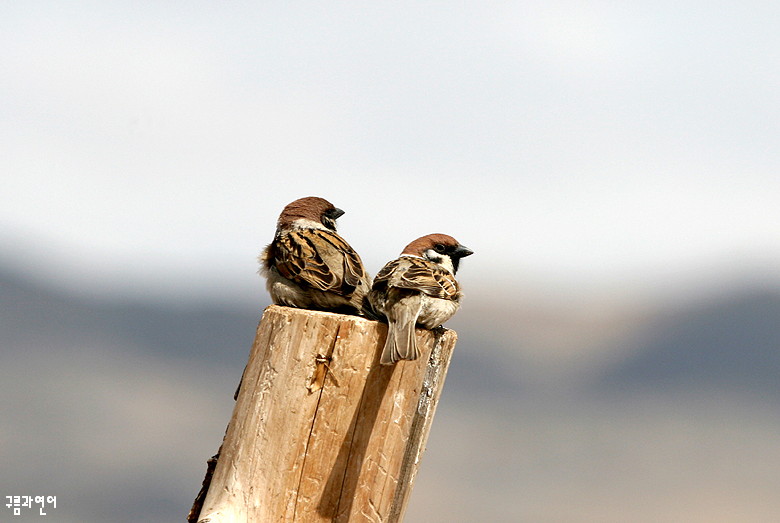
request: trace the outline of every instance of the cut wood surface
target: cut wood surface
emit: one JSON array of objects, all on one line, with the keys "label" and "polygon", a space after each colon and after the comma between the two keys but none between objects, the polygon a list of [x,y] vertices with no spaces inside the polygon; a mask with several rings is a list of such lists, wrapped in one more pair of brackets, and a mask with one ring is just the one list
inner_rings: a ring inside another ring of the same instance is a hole
[{"label": "cut wood surface", "polygon": [[400,522],[406,507],[457,337],[455,331],[417,329],[417,336],[423,354],[417,361],[402,361],[393,366],[380,366],[379,357],[386,334],[386,325],[359,317],[276,306],[269,306],[261,320],[231,420],[198,519],[201,523],[292,521],[300,522],[333,521]]}]

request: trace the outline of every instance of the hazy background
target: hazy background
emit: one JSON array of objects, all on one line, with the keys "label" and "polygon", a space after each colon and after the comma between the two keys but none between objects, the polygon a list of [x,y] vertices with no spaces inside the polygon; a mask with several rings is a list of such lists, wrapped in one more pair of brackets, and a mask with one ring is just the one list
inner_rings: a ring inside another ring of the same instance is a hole
[{"label": "hazy background", "polygon": [[10,518],[5,495],[57,495],[59,504],[46,521],[182,521],[201,483],[207,459],[219,446],[257,322],[268,299],[254,258],[271,239],[279,210],[294,198],[318,194],[347,211],[339,227],[373,273],[418,235],[445,231],[475,251],[458,274],[467,294],[462,311],[449,323],[461,336],[409,509],[408,522],[775,521],[780,517],[780,93],[780,5],[772,2],[493,2],[293,3],[139,2],[3,2],[0,16],[0,522]]}]

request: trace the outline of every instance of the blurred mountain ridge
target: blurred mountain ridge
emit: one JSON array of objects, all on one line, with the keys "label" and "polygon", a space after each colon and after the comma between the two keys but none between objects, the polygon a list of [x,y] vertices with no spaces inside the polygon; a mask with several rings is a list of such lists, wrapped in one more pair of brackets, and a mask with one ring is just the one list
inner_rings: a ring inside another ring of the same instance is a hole
[{"label": "blurred mountain ridge", "polygon": [[170,358],[191,358],[243,365],[251,345],[256,327],[262,313],[262,306],[255,311],[250,308],[237,306],[233,308],[214,302],[178,302],[174,296],[167,302],[152,300],[146,303],[112,296],[79,294],[60,289],[0,267],[0,298],[5,312],[0,319],[0,338],[6,342],[71,344],[97,340],[111,340],[113,345],[124,343],[155,355]]},{"label": "blurred mountain ridge", "polygon": [[[494,307],[488,301],[476,299],[448,325],[458,331],[459,341],[449,379],[459,385],[452,392],[514,394],[533,389],[535,385],[556,386],[545,373],[556,366],[533,360],[540,354],[558,363],[575,380],[580,371],[588,390],[607,394],[642,388],[697,387],[736,385],[747,389],[780,391],[775,379],[780,373],[780,289],[752,286],[717,293],[712,299],[670,304],[661,311],[609,310],[590,315],[557,310],[549,304],[535,311],[532,303]],[[19,344],[77,344],[89,340],[111,340],[112,344],[123,342],[151,354],[168,358],[189,358],[207,363],[216,361],[237,368],[244,364],[266,301],[256,308],[238,304],[234,307],[206,301],[154,301],[144,302],[100,295],[80,295],[56,288],[6,268],[0,268],[0,297],[4,311],[0,323],[0,338],[9,348]]]},{"label": "blurred mountain ridge", "polygon": [[[721,505],[739,514],[760,514],[739,520],[761,521],[780,513],[776,498],[776,436],[780,421],[775,414],[780,292],[768,286],[733,286],[693,299],[662,304],[581,302],[561,304],[511,301],[515,288],[502,295],[470,293],[462,311],[447,325],[458,332],[459,338],[407,521],[659,521],[718,520]],[[59,521],[169,521],[183,518],[201,483],[205,460],[217,450],[233,405],[232,394],[243,369],[265,301],[256,306],[210,301],[152,297],[146,302],[108,293],[69,292],[0,265],[0,345],[3,423],[0,428],[0,490],[14,494],[29,487],[62,497]],[[675,488],[663,488],[671,477]]]},{"label": "blurred mountain ridge", "polygon": [[640,334],[636,336],[629,351],[600,377],[598,385],[603,392],[614,393],[629,390],[660,388],[682,389],[692,387],[730,387],[750,393],[769,393],[780,396],[780,293],[775,289],[750,287],[736,290],[726,295],[667,313],[644,326]]}]

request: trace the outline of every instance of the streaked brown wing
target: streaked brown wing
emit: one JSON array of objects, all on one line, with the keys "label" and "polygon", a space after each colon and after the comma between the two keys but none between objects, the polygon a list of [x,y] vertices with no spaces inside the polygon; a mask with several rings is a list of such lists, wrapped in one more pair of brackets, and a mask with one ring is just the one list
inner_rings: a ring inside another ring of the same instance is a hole
[{"label": "streaked brown wing", "polygon": [[392,277],[394,272],[398,269],[402,259],[400,258],[391,261],[386,264],[377,274],[374,279],[374,282],[372,288],[386,287]]},{"label": "streaked brown wing", "polygon": [[337,234],[331,231],[323,230],[314,230],[313,233],[321,240],[322,250],[333,254],[335,264],[340,265],[344,285],[353,289],[360,285],[361,281],[366,280],[366,274],[362,261],[356,251],[342,238]]},{"label": "streaked brown wing", "polygon": [[277,238],[275,242],[276,268],[282,276],[299,283],[304,283],[319,290],[334,292],[341,295],[351,293],[355,288],[364,274],[362,264],[358,255],[341,237],[330,231],[307,229],[309,230],[295,230]]},{"label": "streaked brown wing", "polygon": [[432,262],[420,258],[402,257],[388,263],[379,273],[375,280],[374,285],[375,289],[377,284],[406,289],[417,290],[434,297],[445,299],[454,299],[459,291],[459,286],[453,275]]}]

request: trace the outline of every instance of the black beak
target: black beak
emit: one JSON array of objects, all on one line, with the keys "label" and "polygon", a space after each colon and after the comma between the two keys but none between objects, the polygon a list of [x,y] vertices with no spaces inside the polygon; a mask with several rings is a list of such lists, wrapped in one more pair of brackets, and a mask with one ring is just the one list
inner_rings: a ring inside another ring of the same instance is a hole
[{"label": "black beak", "polygon": [[337,208],[333,208],[329,209],[324,212],[323,215],[324,216],[331,220],[335,221],[336,220],[340,217],[346,213],[341,209]]},{"label": "black beak", "polygon": [[468,256],[473,254],[474,252],[468,248],[464,246],[459,244],[455,249],[452,254],[456,257],[460,258]]},{"label": "black beak", "polygon": [[326,227],[334,231],[336,230],[336,220],[346,212],[338,208],[333,207],[323,212],[321,219],[321,223]]}]

